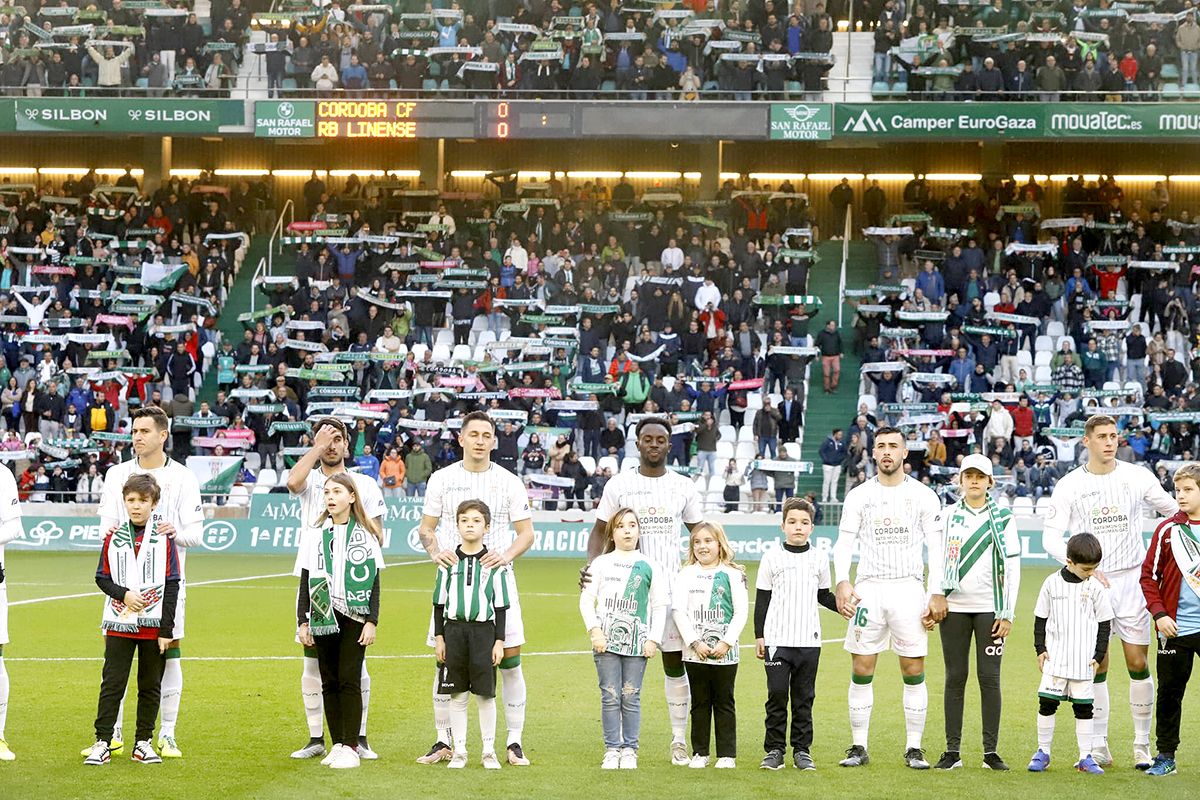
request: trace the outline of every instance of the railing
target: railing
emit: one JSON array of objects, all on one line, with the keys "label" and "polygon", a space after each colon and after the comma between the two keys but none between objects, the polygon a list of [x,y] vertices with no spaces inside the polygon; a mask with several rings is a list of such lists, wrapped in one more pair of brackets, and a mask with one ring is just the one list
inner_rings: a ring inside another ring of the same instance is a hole
[{"label": "railing", "polygon": [[[276,240],[281,239],[286,227],[295,221],[295,205],[292,199],[288,199],[279,213],[269,241],[266,262],[266,276],[273,276],[273,257],[276,247]],[[278,244],[280,255],[283,251],[282,243]]]},{"label": "railing", "polygon": [[845,293],[847,278],[847,269],[849,254],[849,244],[853,235],[852,214],[852,207],[847,207],[845,215],[845,221],[842,244],[842,254],[839,280],[837,321],[839,329],[843,327],[843,315],[844,303],[842,299]]},{"label": "railing", "polygon": [[251,289],[250,310],[253,314],[256,310],[258,296],[257,289],[258,283],[261,278],[268,274],[268,257],[262,257],[259,262],[252,277]]}]

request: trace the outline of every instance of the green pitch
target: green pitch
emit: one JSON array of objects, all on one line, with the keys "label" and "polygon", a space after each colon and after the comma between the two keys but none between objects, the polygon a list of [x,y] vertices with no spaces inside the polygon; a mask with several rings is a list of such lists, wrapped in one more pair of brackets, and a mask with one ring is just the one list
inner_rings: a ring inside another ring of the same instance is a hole
[{"label": "green pitch", "polygon": [[[815,706],[815,773],[761,772],[765,679],[759,662],[745,648],[738,678],[739,754],[737,771],[700,773],[668,764],[669,736],[660,665],[651,664],[644,687],[641,765],[637,772],[602,773],[598,691],[576,600],[577,563],[561,560],[528,560],[518,567],[527,639],[523,661],[529,692],[524,749],[534,766],[486,774],[479,764],[478,728],[472,711],[471,767],[459,773],[413,763],[434,741],[429,699],[433,663],[424,644],[433,574],[429,563],[396,566],[383,573],[384,596],[378,644],[371,648],[370,740],[381,758],[347,774],[287,758],[308,739],[299,691],[300,649],[293,641],[295,581],[289,575],[292,558],[198,554],[190,556],[183,699],[177,736],[186,758],[158,766],[134,765],[128,758],[134,713],[133,691],[126,703],[126,753],[103,768],[83,768],[78,750],[91,742],[101,667],[98,596],[60,598],[93,591],[94,553],[34,553],[10,547],[8,555],[11,642],[4,653],[13,686],[6,735],[19,760],[0,764],[0,798],[154,796],[223,798],[366,797],[565,797],[594,792],[623,797],[697,796],[794,797],[800,792],[842,797],[975,797],[1054,792],[1061,797],[1132,797],[1139,792],[1181,797],[1200,786],[1200,722],[1185,713],[1179,776],[1153,780],[1130,768],[1131,723],[1126,703],[1128,677],[1118,663],[1109,675],[1114,706],[1109,737],[1117,764],[1101,778],[1074,773],[1074,718],[1061,710],[1050,773],[1037,776],[1023,771],[1035,745],[1037,668],[1032,649],[1032,606],[1046,569],[1028,569],[1023,576],[1018,618],[1003,666],[1005,704],[1000,751],[1015,771],[999,775],[980,769],[978,693],[973,682],[968,684],[963,769],[949,774],[911,772],[901,764],[904,740],[900,677],[894,656],[882,655],[877,676],[868,768],[847,771],[836,764],[849,742],[846,700],[850,658],[837,642],[825,644]],[[942,752],[942,665],[935,633],[927,670],[931,701],[925,739],[930,763]],[[842,619],[822,610],[826,639],[844,635]],[[501,705],[497,740],[505,739]]]}]

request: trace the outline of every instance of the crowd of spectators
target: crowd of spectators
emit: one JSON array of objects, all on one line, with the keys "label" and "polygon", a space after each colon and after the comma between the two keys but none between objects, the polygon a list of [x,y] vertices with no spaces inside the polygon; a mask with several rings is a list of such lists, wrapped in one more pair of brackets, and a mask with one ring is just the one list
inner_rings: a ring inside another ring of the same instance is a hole
[{"label": "crowd of spectators", "polygon": [[850,290],[857,305],[855,346],[864,361],[859,413],[847,425],[848,453],[842,461],[848,486],[869,476],[872,433],[877,424],[898,424],[910,433],[910,468],[915,475],[946,488],[960,458],[973,451],[988,455],[1005,494],[1030,510],[1082,456],[1082,424],[1088,415],[1105,412],[1115,418],[1121,435],[1119,458],[1153,468],[1166,485],[1171,470],[1200,453],[1200,394],[1198,390],[1200,314],[1194,295],[1200,276],[1200,228],[1160,182],[1145,196],[1129,196],[1111,176],[1089,183],[1074,177],[1061,187],[1062,217],[1048,218],[1040,211],[1047,190],[1035,182],[965,184],[946,194],[936,194],[918,177],[905,188],[906,208],[865,230],[877,251],[878,279],[872,286]]},{"label": "crowd of spectators", "polygon": [[310,8],[257,17],[271,40],[264,48],[269,86],[274,93],[285,86],[326,90],[427,92],[485,97],[498,93],[591,98],[597,91],[620,92],[630,98],[695,99],[706,93],[746,100],[757,93],[820,92],[825,74],[831,69],[834,23],[821,2],[799,3],[794,12],[771,0],[754,0],[743,5],[721,3],[712,11],[707,2],[688,2],[669,9],[659,4],[609,2],[451,2],[439,8],[400,8],[344,6],[335,0],[318,10]]},{"label": "crowd of spectators", "polygon": [[[469,193],[409,190],[387,180],[349,181],[335,193],[316,175],[304,186],[309,219],[284,237],[296,263],[258,286],[264,305],[247,323],[243,341],[223,341],[217,356],[221,390],[211,412],[251,427],[262,462],[278,476],[309,441],[302,421],[321,413],[347,414],[352,423],[352,455],[368,474],[379,474],[386,493],[420,495],[431,471],[458,459],[455,420],[473,409],[487,409],[498,421],[497,461],[524,477],[545,507],[590,503],[599,497],[604,482],[635,455],[629,436],[641,414],[662,414],[673,422],[670,466],[703,481],[712,501],[766,509],[770,490],[789,494],[796,481],[802,428],[808,363],[815,357],[820,300],[805,295],[812,258],[807,198],[791,188],[736,190],[730,182],[716,200],[695,204],[668,190],[637,194],[625,179],[608,188],[599,182],[567,192],[559,183],[528,184],[497,200]],[[822,346],[841,351],[835,327]],[[270,413],[252,413],[249,405],[265,399]]]},{"label": "crowd of spectators", "polygon": [[1196,66],[1200,47],[1200,30],[1192,4],[1174,0],[1145,6],[1078,0],[1057,4],[1029,4],[995,0],[990,4],[934,5],[886,0],[880,7],[863,9],[874,30],[874,77],[876,93],[891,93],[893,80],[913,98],[941,100],[1040,100],[1048,103],[1066,99],[1089,101],[1159,100],[1165,90],[1173,99],[1200,81]]},{"label": "crowd of spectators", "polygon": [[[242,182],[233,187],[218,185],[206,174],[191,182],[175,178],[152,192],[143,191],[136,176],[127,171],[110,184],[91,173],[66,179],[61,185],[0,183],[0,364],[0,457],[12,463],[23,501],[95,498],[107,467],[129,457],[128,412],[137,405],[156,404],[177,419],[195,414],[197,389],[216,352],[218,317],[248,245],[258,207],[267,201],[262,188]],[[191,435],[212,432],[179,426],[173,430],[171,453],[182,462],[190,454],[219,453],[220,442],[206,450]]]}]

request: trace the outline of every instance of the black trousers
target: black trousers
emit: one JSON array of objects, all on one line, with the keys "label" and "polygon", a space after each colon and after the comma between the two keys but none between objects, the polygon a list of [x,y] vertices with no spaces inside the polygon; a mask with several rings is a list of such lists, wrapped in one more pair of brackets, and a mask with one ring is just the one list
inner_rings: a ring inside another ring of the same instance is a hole
[{"label": "black trousers", "polygon": [[138,680],[136,734],[135,742],[151,740],[159,711],[162,678],[166,660],[159,651],[157,639],[136,639],[110,635],[105,635],[105,655],[95,728],[96,740],[108,742],[112,736],[121,705],[129,680],[134,654],[138,659]]},{"label": "black trousers", "polygon": [[1001,715],[1001,693],[1000,678],[1004,639],[992,640],[991,630],[995,620],[994,613],[972,613],[950,612],[939,626],[945,667],[944,708],[946,747],[948,751],[960,751],[966,683],[970,670],[969,664],[972,636],[975,642],[976,668],[981,700],[983,749],[985,753],[996,752]]},{"label": "black trousers", "polygon": [[819,647],[770,647],[764,662],[767,680],[767,691],[764,751],[786,750],[788,735],[788,710],[790,697],[791,721],[791,744],[795,751],[810,751],[813,739],[812,707],[815,696],[815,684],[821,651]]},{"label": "black trousers", "polygon": [[323,701],[332,744],[341,744],[357,748],[362,718],[361,674],[366,648],[358,643],[364,625],[335,611],[335,617],[340,630],[334,634],[314,637],[322,686]]},{"label": "black trousers", "polygon": [[[1157,657],[1158,684],[1156,709],[1157,715],[1156,737],[1158,752],[1174,754],[1179,744],[1182,703],[1195,658],[1200,652],[1200,632],[1160,641]],[[1189,591],[1185,586],[1181,591]]]},{"label": "black trousers", "polygon": [[704,756],[710,755],[710,732],[715,724],[715,738],[717,758],[736,758],[736,719],[734,689],[738,664],[719,665],[684,662],[691,693],[691,740],[693,753]]}]

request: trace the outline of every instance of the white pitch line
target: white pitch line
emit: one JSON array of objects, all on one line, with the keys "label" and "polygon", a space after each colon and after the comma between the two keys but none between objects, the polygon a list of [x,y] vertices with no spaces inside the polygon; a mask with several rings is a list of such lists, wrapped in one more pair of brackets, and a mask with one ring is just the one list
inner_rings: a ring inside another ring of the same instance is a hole
[{"label": "white pitch line", "polygon": [[[294,576],[292,572],[279,573],[209,580],[187,583],[187,589],[206,586]],[[100,591],[34,598],[8,602],[9,607],[63,600],[68,600],[102,596]],[[408,561],[384,565],[389,568],[430,563],[425,561]]]},{"label": "white pitch line", "polygon": [[[302,660],[302,656],[250,656],[232,657],[210,656],[190,656],[183,659],[189,662],[292,662]],[[31,662],[68,663],[87,663],[104,662],[103,657],[5,657],[5,663]],[[571,656],[592,655],[592,650],[575,650],[532,652],[523,652],[522,657],[551,656]],[[368,660],[409,660],[428,659],[432,657],[432,652],[431,653],[407,654],[369,656]],[[822,639],[822,644],[842,642],[844,638]],[[741,645],[740,649],[754,649],[754,644]]]}]

